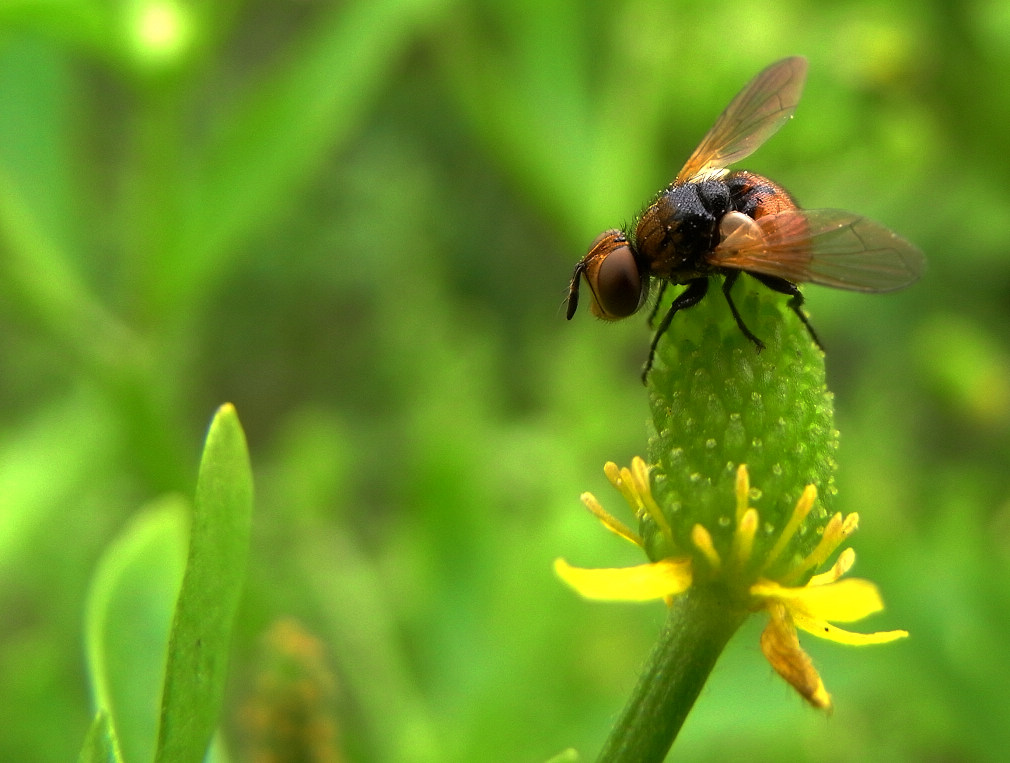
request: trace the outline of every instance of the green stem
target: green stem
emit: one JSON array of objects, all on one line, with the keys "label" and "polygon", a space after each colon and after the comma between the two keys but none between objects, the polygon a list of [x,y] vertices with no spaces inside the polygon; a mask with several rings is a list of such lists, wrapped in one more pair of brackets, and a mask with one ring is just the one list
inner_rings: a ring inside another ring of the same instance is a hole
[{"label": "green stem", "polygon": [[647,763],[663,761],[684,721],[727,642],[748,614],[732,605],[721,588],[697,585],[678,597],[631,697],[599,755],[598,760],[607,763]]}]

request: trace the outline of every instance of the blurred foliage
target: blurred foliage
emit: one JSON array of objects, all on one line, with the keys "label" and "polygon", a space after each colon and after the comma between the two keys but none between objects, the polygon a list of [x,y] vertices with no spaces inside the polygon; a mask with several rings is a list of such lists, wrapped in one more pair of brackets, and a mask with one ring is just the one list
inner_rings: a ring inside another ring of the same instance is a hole
[{"label": "blurred foliage", "polygon": [[759,69],[783,55],[807,54],[811,72],[796,118],[745,164],[782,182],[808,207],[847,207],[892,226],[927,252],[929,273],[913,290],[879,298],[810,288],[807,303],[823,340],[842,433],[836,509],[862,514],[857,573],[880,583],[889,607],[874,627],[910,629],[907,643],[860,653],[808,645],[838,703],[830,721],[804,707],[759,656],[756,633],[735,638],[677,743],[680,756],[693,759],[989,759],[1010,747],[1005,623],[1010,615],[1010,356],[1008,217],[1010,10],[998,0],[826,4],[803,0],[729,7],[697,2],[464,2],[460,0],[219,0],[9,0],[0,6],[0,468],[0,760],[65,760],[77,754],[92,722],[82,640],[85,593],[104,549],[147,503],[193,493],[202,432],[218,403],[234,402],[248,435],[257,489],[247,585],[239,613],[224,720],[226,747],[248,751],[247,709],[255,699],[264,633],[290,619],[322,650],[319,670],[333,677],[331,735],[347,761],[542,760],[573,745],[591,758],[631,688],[664,614],[661,607],[602,607],[577,600],[551,576],[555,555],[586,565],[632,564],[636,555],[599,533],[577,502],[580,491],[605,492],[601,464],[644,452],[647,405],[637,374],[649,341],[643,318],[605,327],[582,313],[569,325],[558,310],[573,265],[599,230],[628,221],[673,174],[732,95]]}]

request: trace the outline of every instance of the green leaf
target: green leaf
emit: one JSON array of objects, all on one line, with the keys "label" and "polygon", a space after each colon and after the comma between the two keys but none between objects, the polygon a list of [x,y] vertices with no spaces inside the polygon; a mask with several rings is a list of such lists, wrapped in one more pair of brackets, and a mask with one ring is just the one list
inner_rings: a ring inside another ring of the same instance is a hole
[{"label": "green leaf", "polygon": [[[153,756],[160,694],[163,680],[165,653],[171,619],[184,571],[188,505],[181,497],[168,497],[141,511],[104,553],[92,581],[86,607],[86,652],[95,705],[102,715],[117,759],[130,760],[150,760]],[[94,750],[94,735],[98,733],[93,726],[88,747]]]},{"label": "green leaf", "polygon": [[290,205],[298,184],[322,166],[323,159],[354,132],[418,29],[451,3],[446,0],[362,0],[337,5],[333,11],[322,16],[309,35],[283,57],[283,64],[222,119],[209,146],[192,163],[199,176],[188,199],[178,242],[155,281],[164,300],[187,304],[190,290],[207,286],[255,229]]},{"label": "green leaf", "polygon": [[122,759],[118,752],[118,746],[113,735],[113,730],[108,717],[104,712],[99,711],[96,715],[88,732],[78,758],[78,763],[108,763],[112,761],[119,763]]},{"label": "green leaf", "polygon": [[580,759],[578,751],[573,748],[568,748],[546,760],[545,763],[577,763]]},{"label": "green leaf", "polygon": [[[7,175],[4,179],[20,203],[60,249],[70,252],[80,251],[82,245],[75,197],[81,192],[82,174],[73,152],[78,128],[72,99],[79,82],[66,54],[52,46],[42,45],[32,36],[11,35],[0,49],[0,89],[9,106],[0,113],[0,164]],[[0,26],[10,9],[4,8],[0,13]],[[72,14],[70,3],[64,2],[65,13]]]},{"label": "green leaf", "polygon": [[41,220],[28,208],[16,182],[0,166],[0,243],[3,247],[0,259],[0,284],[5,304],[16,306],[21,317],[58,341],[72,353],[103,369],[124,365],[124,361],[133,359],[138,346],[132,333],[112,315],[82,277],[67,251],[57,245]]},{"label": "green leaf", "polygon": [[86,51],[102,51],[107,49],[110,37],[109,32],[112,20],[108,11],[112,4],[94,0],[5,0],[0,6],[0,23],[8,32],[15,31],[8,39],[35,37],[62,42],[73,48],[80,48]]},{"label": "green leaf", "polygon": [[245,438],[234,407],[228,404],[220,408],[210,426],[200,466],[187,565],[175,613],[169,645],[156,756],[157,761],[202,761],[215,729],[223,697],[232,629],[244,581],[249,541],[253,491],[251,470]]}]

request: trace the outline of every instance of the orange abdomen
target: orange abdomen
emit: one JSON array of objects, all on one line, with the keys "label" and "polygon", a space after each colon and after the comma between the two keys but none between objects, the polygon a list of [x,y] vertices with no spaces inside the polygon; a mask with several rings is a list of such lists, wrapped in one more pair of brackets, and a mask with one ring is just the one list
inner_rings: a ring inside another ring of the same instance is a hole
[{"label": "orange abdomen", "polygon": [[768,215],[796,209],[798,206],[791,194],[781,186],[765,177],[745,170],[728,173],[724,181],[730,189],[733,209],[756,219]]}]

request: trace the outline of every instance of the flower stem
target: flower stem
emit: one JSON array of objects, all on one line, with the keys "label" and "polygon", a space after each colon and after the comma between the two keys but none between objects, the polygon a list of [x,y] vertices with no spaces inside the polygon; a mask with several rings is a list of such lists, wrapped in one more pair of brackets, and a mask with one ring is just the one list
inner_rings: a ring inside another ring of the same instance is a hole
[{"label": "flower stem", "polygon": [[747,612],[732,605],[720,586],[694,586],[676,599],[665,625],[629,701],[599,755],[598,761],[610,763],[645,763],[658,762],[664,759],[725,645],[746,617]]}]

